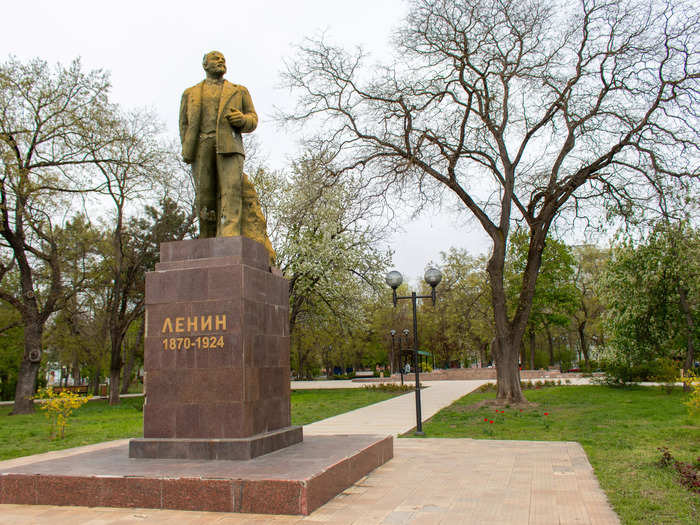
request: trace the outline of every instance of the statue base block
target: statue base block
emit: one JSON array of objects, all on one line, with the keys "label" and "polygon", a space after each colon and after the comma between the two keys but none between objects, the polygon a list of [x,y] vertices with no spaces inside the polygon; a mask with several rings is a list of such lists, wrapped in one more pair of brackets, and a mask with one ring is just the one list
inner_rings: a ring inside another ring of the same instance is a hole
[{"label": "statue base block", "polygon": [[132,439],[129,444],[129,458],[187,459],[206,460],[248,460],[303,441],[303,434],[302,427],[296,426],[277,430],[245,438],[231,439],[184,439],[150,438]]},{"label": "statue base block", "polygon": [[129,452],[132,458],[228,459],[249,459],[302,441],[302,429],[291,426],[289,357],[290,351],[288,281],[269,265],[269,255],[263,244],[241,236],[190,240],[162,243],[160,247],[160,262],[146,276],[146,326],[144,346],[144,439],[134,440]]}]

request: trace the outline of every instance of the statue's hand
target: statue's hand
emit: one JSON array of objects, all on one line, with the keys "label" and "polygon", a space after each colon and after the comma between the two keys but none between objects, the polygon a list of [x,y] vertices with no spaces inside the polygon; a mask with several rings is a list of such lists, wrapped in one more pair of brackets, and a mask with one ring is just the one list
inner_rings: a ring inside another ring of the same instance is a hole
[{"label": "statue's hand", "polygon": [[245,119],[243,113],[236,109],[231,109],[226,117],[230,124],[234,127],[242,127],[245,123]]}]

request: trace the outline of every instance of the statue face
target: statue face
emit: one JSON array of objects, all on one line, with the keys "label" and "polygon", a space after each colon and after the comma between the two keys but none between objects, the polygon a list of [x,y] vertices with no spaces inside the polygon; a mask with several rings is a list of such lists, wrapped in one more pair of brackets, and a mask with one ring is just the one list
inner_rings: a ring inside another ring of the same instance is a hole
[{"label": "statue face", "polygon": [[203,67],[206,72],[211,74],[218,75],[222,75],[226,73],[226,65],[224,56],[220,52],[212,51],[206,55]]}]

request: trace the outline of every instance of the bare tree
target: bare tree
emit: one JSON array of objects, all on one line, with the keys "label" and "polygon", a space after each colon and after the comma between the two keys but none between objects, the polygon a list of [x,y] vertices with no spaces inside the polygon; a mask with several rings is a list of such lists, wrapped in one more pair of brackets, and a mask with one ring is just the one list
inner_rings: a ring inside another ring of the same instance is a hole
[{"label": "bare tree", "polygon": [[[412,0],[409,15],[395,36],[396,55],[393,64],[366,71],[363,52],[350,53],[319,40],[306,41],[283,75],[286,83],[300,94],[297,108],[282,116],[289,122],[321,121],[323,132],[311,143],[333,152],[347,170],[362,170],[384,185],[452,192],[489,236],[493,246],[487,266],[491,287],[496,337],[494,352],[498,367],[498,399],[506,402],[524,402],[519,384],[518,351],[528,320],[546,236],[557,218],[585,218],[594,204],[606,204],[624,210],[659,207],[659,201],[698,189],[698,44],[700,25],[698,12],[689,2],[584,0],[577,4],[539,0]],[[503,277],[507,238],[513,221],[522,219],[528,229],[529,247],[521,290],[514,313],[508,315]]]},{"label": "bare tree", "polygon": [[[172,157],[166,145],[159,140],[160,124],[156,116],[147,111],[136,111],[121,117],[113,132],[117,139],[106,148],[115,162],[96,162],[102,179],[99,191],[108,197],[114,214],[110,224],[109,277],[111,283],[106,303],[108,332],[111,350],[110,365],[110,404],[118,404],[120,400],[120,375],[123,364],[122,347],[127,331],[133,322],[141,316],[144,307],[143,284],[143,265],[150,252],[144,243],[138,244],[143,250],[128,246],[127,231],[128,206],[136,201],[165,193],[155,188],[163,188],[167,180]],[[91,155],[97,160],[106,153],[103,148],[94,150]]]}]

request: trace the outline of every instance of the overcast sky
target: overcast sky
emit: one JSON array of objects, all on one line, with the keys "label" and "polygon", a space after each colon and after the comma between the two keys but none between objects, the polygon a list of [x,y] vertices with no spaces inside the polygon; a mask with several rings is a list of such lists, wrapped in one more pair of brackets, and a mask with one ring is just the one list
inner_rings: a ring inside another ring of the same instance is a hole
[{"label": "overcast sky", "polygon": [[[293,102],[288,92],[279,88],[279,74],[284,61],[293,57],[293,47],[306,37],[325,33],[330,41],[348,46],[362,46],[376,61],[390,56],[391,31],[403,20],[406,10],[404,0],[355,0],[351,3],[332,0],[309,0],[207,1],[151,0],[111,2],[72,0],[25,0],[2,3],[3,22],[0,34],[0,49],[3,61],[11,54],[22,60],[39,57],[51,63],[67,63],[79,55],[85,69],[103,68],[111,72],[113,100],[126,108],[150,106],[159,114],[170,134],[176,136],[179,104],[182,91],[204,78],[201,61],[203,53],[216,48],[227,57],[227,80],[247,86],[261,120],[255,134],[272,167],[282,168],[299,146],[294,136],[288,135],[272,121],[275,106],[290,106]],[[473,254],[486,252],[488,244],[479,227],[444,210],[426,213],[416,220],[403,219],[403,230],[391,239],[390,246],[394,251],[394,266],[408,278],[421,277],[426,263],[439,260],[439,253],[453,246],[466,248]]]}]

